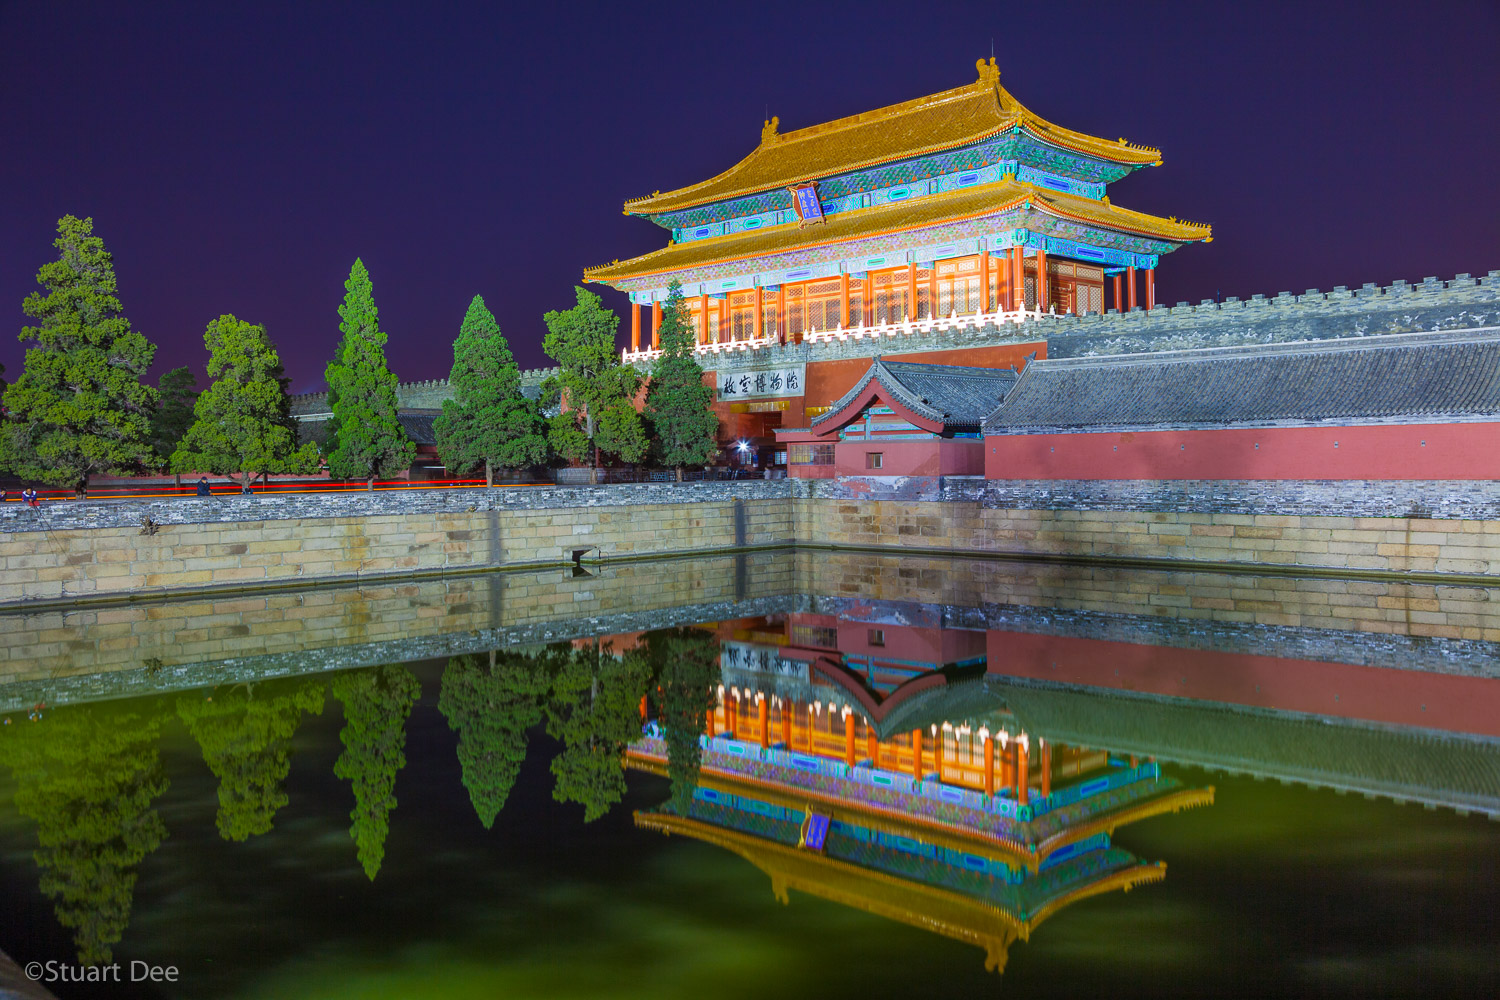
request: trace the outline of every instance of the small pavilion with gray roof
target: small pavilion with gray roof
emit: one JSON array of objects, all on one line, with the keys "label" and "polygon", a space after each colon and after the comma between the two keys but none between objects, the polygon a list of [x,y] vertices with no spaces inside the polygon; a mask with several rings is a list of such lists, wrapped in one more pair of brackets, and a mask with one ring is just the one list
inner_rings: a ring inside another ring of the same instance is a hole
[{"label": "small pavilion with gray roof", "polygon": [[891,361],[876,357],[862,379],[804,429],[777,430],[778,443],[788,447],[788,470],[792,477],[982,475],[984,462],[981,428],[985,419],[1017,383],[1016,370]]}]

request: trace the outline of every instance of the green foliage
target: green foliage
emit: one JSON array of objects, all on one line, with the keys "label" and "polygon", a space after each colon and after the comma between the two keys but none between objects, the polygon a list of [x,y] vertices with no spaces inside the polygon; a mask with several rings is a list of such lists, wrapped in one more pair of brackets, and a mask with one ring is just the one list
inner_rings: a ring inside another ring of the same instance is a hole
[{"label": "green foliage", "polygon": [[178,700],[177,713],[199,745],[210,771],[219,778],[217,828],[226,841],[240,841],[271,831],[275,813],[290,800],[281,786],[290,770],[290,741],[301,720],[302,713],[320,714],[324,704],[324,683],[319,679],[262,685],[257,692],[233,690],[216,694],[212,701],[201,697],[184,697]]},{"label": "green foliage", "polygon": [[554,681],[553,696],[547,708],[549,734],[563,742],[563,749],[550,766],[556,781],[552,797],[559,802],[577,802],[585,807],[584,822],[593,822],[622,799],[626,788],[622,763],[625,745],[640,736],[639,704],[650,680],[651,670],[646,658],[633,651],[618,659],[605,647],[596,645],[572,653]]},{"label": "green foliage", "polygon": [[207,371],[216,381],[194,402],[194,422],[170,459],[174,472],[205,471],[220,474],[242,472],[245,488],[259,472],[315,472],[319,462],[314,445],[296,446],[296,425],[291,416],[282,364],[263,327],[226,315],[209,323],[204,340],[210,354]]},{"label": "green foliage", "polygon": [[470,304],[454,347],[454,358],[449,380],[455,398],[444,401],[442,414],[434,423],[438,452],[449,471],[460,474],[485,466],[488,481],[493,467],[517,469],[545,463],[548,449],[537,404],[521,393],[520,372],[507,343],[481,296],[476,295]]},{"label": "green foliage", "polygon": [[325,373],[331,412],[328,465],[331,476],[371,481],[375,478],[393,476],[407,471],[415,457],[415,447],[397,419],[396,377],[387,369],[384,351],[387,338],[379,326],[370,277],[362,261],[357,259],[345,284],[347,296],[339,310],[343,338]]},{"label": "green foliage", "polygon": [[653,364],[644,410],[651,423],[657,457],[664,466],[678,467],[707,464],[716,455],[718,419],[711,409],[714,399],[714,391],[703,382],[704,371],[694,356],[694,339],[682,297],[680,283],[674,279],[670,285],[659,329],[661,352]]},{"label": "green foliage", "polygon": [[341,674],[333,681],[332,690],[343,706],[346,723],[339,736],[346,748],[335,763],[334,775],[351,781],[355,799],[350,833],[356,845],[358,859],[372,882],[382,864],[390,814],[397,804],[393,791],[397,772],[404,766],[405,722],[421,691],[415,675],[400,665],[386,666]]},{"label": "green foliage", "polygon": [[4,392],[4,403],[13,421],[9,428],[14,469],[22,477],[85,491],[91,474],[135,471],[153,461],[150,421],[156,407],[156,389],[140,382],[157,348],[131,328],[117,296],[112,258],[101,239],[92,235],[93,221],[68,215],[59,220],[56,246],[61,257],[39,269],[37,280],[47,291],[45,297],[33,291],[23,302],[23,311],[41,324],[21,329],[20,340],[37,345],[26,350],[24,373]]},{"label": "green foliage", "polygon": [[451,729],[458,733],[458,753],[463,781],[482,825],[491,829],[514,784],[526,755],[529,729],[541,721],[544,703],[551,688],[550,675],[539,659],[519,653],[492,653],[488,656],[466,656],[451,658],[441,680],[439,707]]},{"label": "green foliage", "polygon": [[185,436],[194,419],[194,403],[198,396],[195,374],[188,367],[179,367],[162,374],[158,384],[158,404],[151,421],[151,439],[154,467],[163,470],[169,469],[172,454]]},{"label": "green foliage", "polygon": [[650,633],[646,637],[646,654],[657,671],[657,683],[660,690],[659,720],[665,732],[672,803],[675,808],[685,809],[698,782],[701,765],[699,738],[704,730],[708,711],[715,703],[715,687],[719,683],[718,642],[712,633],[694,629],[676,629]]},{"label": "green foliage", "polygon": [[[587,461],[593,448],[636,462],[644,452],[644,431],[629,425],[641,421],[632,404],[641,382],[637,371],[623,364],[614,342],[620,318],[602,306],[600,297],[581,287],[575,287],[577,305],[566,311],[548,311],[543,318],[548,329],[543,345],[545,352],[560,364],[561,372],[544,387],[548,395],[559,395],[565,410],[549,422],[549,442],[560,455],[572,461]],[[601,433],[601,418],[609,411],[609,430]]]},{"label": "green foliage", "polygon": [[109,706],[67,707],[49,712],[43,722],[9,727],[2,745],[16,782],[15,803],[19,812],[37,821],[39,849],[33,854],[41,873],[40,890],[53,901],[59,924],[73,929],[80,964],[111,963],[112,945],[120,940],[129,922],[139,863],[159,846],[168,833],[154,803],[169,787],[160,762],[158,741],[161,719],[120,712]]}]

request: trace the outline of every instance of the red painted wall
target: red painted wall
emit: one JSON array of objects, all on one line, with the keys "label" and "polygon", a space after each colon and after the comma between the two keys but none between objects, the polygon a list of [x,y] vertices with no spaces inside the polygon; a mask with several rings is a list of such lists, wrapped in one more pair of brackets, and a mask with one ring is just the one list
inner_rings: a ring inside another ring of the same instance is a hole
[{"label": "red painted wall", "polygon": [[1500,422],[1487,423],[1380,425],[1018,435],[996,435],[985,438],[985,476],[990,479],[1174,480],[1181,479],[1435,480],[1448,479],[1500,479]]},{"label": "red painted wall", "polygon": [[[835,474],[841,476],[923,476],[982,475],[984,471],[984,443],[979,439],[961,440],[946,439],[938,440],[885,441],[877,440],[840,442],[835,445]],[[882,468],[868,469],[866,455],[872,452],[882,453]]]},{"label": "red painted wall", "polygon": [[987,643],[988,673],[1113,689],[1490,736],[1500,736],[1500,685],[1491,679],[1264,656],[990,630]]}]

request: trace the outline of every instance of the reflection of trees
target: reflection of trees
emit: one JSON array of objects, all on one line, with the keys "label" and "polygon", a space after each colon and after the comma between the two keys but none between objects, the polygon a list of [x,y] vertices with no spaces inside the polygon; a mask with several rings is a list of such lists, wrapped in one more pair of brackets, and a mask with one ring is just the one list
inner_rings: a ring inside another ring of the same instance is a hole
[{"label": "reflection of trees", "polygon": [[253,691],[237,689],[216,694],[213,701],[185,697],[178,700],[177,713],[197,741],[211,772],[219,778],[217,827],[224,840],[239,841],[271,831],[274,814],[290,800],[281,787],[290,769],[290,740],[300,722],[302,713],[321,714],[324,702],[324,682],[320,679],[262,685]]},{"label": "reflection of trees", "polygon": [[167,790],[157,743],[162,718],[90,708],[64,708],[48,714],[42,723],[13,727],[2,744],[17,783],[15,798],[17,810],[37,821],[39,846],[34,856],[41,871],[40,888],[54,903],[58,922],[72,929],[81,964],[111,963],[112,945],[120,939],[129,921],[139,862],[158,847],[167,833],[153,802]]},{"label": "reflection of trees", "polygon": [[626,744],[640,735],[639,705],[652,673],[646,657],[634,651],[619,659],[597,643],[572,652],[555,678],[552,697],[547,708],[549,734],[563,742],[563,749],[550,765],[556,780],[553,795],[558,802],[576,802],[584,806],[586,823],[598,818],[624,797],[625,785],[622,757]]},{"label": "reflection of trees", "polygon": [[701,766],[699,738],[705,727],[707,710],[714,704],[714,690],[719,681],[718,642],[713,634],[695,629],[677,629],[651,633],[646,638],[647,655],[657,670],[657,681],[660,693],[659,718],[665,732],[672,803],[684,809],[697,785]]},{"label": "reflection of trees", "polygon": [[463,782],[484,828],[491,828],[499,811],[503,808],[526,755],[528,729],[541,721],[543,703],[552,686],[545,662],[550,656],[537,657],[519,653],[492,653],[487,656],[470,655],[451,658],[441,680],[439,708],[459,738],[458,750]]},{"label": "reflection of trees", "polygon": [[383,860],[389,813],[397,805],[393,792],[397,772],[404,766],[405,722],[420,693],[420,684],[412,673],[398,664],[338,675],[332,683],[333,694],[342,702],[346,724],[339,735],[346,748],[335,763],[334,775],[351,781],[355,798],[351,830],[360,861],[368,877],[373,880]]}]

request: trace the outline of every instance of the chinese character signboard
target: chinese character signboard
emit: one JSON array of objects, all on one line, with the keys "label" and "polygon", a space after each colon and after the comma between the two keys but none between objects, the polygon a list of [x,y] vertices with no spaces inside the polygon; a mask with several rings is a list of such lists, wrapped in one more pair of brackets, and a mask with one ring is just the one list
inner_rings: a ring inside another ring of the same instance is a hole
[{"label": "chinese character signboard", "polygon": [[759,398],[790,397],[802,397],[805,392],[805,363],[768,369],[716,372],[716,382],[720,401],[736,401]]},{"label": "chinese character signboard", "polygon": [[722,640],[720,658],[721,672],[728,676],[738,673],[764,674],[806,681],[808,677],[808,668],[806,662],[782,658],[780,647],[767,645]]},{"label": "chinese character signboard", "polygon": [[794,205],[799,217],[804,223],[821,222],[824,218],[819,197],[815,185],[807,185],[790,189],[793,196]]}]

